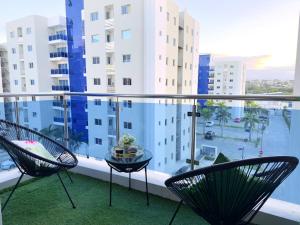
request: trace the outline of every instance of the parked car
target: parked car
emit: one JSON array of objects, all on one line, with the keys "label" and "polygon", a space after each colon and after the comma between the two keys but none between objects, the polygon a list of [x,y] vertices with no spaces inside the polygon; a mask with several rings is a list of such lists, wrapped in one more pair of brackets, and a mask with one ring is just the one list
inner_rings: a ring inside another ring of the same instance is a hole
[{"label": "parked car", "polygon": [[207,131],[205,134],[205,139],[210,140],[212,140],[214,138],[215,134],[213,131]]},{"label": "parked car", "polygon": [[211,127],[215,124],[214,123],[213,121],[210,121],[206,122],[205,126],[207,127]]},{"label": "parked car", "polygon": [[240,123],[241,121],[241,119],[239,118],[235,118],[234,121],[236,123]]},{"label": "parked car", "polygon": [[3,170],[8,170],[16,167],[15,163],[10,159],[6,160],[2,162],[1,161],[0,168]]}]

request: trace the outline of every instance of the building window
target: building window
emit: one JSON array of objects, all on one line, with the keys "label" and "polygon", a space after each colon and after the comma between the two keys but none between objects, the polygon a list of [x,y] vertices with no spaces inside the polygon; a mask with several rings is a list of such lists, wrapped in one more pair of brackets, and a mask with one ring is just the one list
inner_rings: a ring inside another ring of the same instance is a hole
[{"label": "building window", "polygon": [[173,59],[173,66],[175,66],[175,59]]},{"label": "building window", "polygon": [[168,65],[168,57],[166,57],[166,65]]},{"label": "building window", "polygon": [[30,81],[31,86],[32,85],[36,84],[35,83],[35,82],[32,78]]},{"label": "building window", "polygon": [[130,122],[124,122],[124,128],[127,129],[132,129],[132,123]]},{"label": "building window", "polygon": [[167,15],[167,21],[169,21],[169,19],[170,15],[168,11],[166,15]]},{"label": "building window", "polygon": [[168,79],[166,79],[165,84],[167,87],[168,85]]},{"label": "building window", "polygon": [[171,141],[174,141],[174,135],[171,135]]},{"label": "building window", "polygon": [[26,29],[26,34],[31,34],[31,29],[32,28],[28,27]]},{"label": "building window", "polygon": [[123,30],[121,31],[121,35],[123,40],[127,40],[131,38],[131,30],[127,29],[128,30]]},{"label": "building window", "polygon": [[94,43],[99,43],[100,41],[100,36],[97,34],[93,35],[91,37],[91,42]]},{"label": "building window", "polygon": [[176,38],[173,38],[173,46],[176,46]]},{"label": "building window", "polygon": [[32,117],[37,117],[37,113],[36,112],[32,112]]},{"label": "building window", "polygon": [[167,145],[167,138],[165,138],[164,141],[165,145]]},{"label": "building window", "polygon": [[159,60],[163,59],[162,58],[161,54],[160,56],[159,54]]},{"label": "building window", "polygon": [[230,82],[233,82],[233,79],[230,79]]},{"label": "building window", "polygon": [[18,80],[14,80],[14,83],[17,87],[18,83]]},{"label": "building window", "polygon": [[175,86],[175,79],[172,79],[172,86]]},{"label": "building window", "polygon": [[163,10],[162,6],[160,6],[160,12],[164,11]]},{"label": "building window", "polygon": [[172,117],[171,122],[174,123],[174,117]]},{"label": "building window", "polygon": [[95,138],[95,144],[100,145],[102,145],[102,139],[100,138]]},{"label": "building window", "polygon": [[162,31],[160,29],[159,34],[159,36],[162,36]]},{"label": "building window", "polygon": [[32,50],[32,45],[28,45],[27,48],[28,52],[31,52]]},{"label": "building window", "polygon": [[100,57],[93,57],[92,60],[93,64],[100,64]]},{"label": "building window", "polygon": [[94,85],[101,85],[101,79],[99,78],[94,78]]},{"label": "building window", "polygon": [[17,70],[17,64],[13,64],[13,69],[16,70]]},{"label": "building window", "polygon": [[12,54],[16,54],[16,49],[14,48],[12,48]]},{"label": "building window", "polygon": [[95,21],[99,19],[98,12],[92,12],[90,15],[90,19],[91,21]]},{"label": "building window", "polygon": [[129,54],[125,54],[127,55],[123,55],[123,62],[126,63],[127,63],[131,61],[131,55]]},{"label": "building window", "polygon": [[167,126],[167,119],[165,119],[165,126]]},{"label": "building window", "polygon": [[166,35],[166,43],[169,43],[169,35]]},{"label": "building window", "polygon": [[125,5],[121,6],[121,14],[124,15],[131,13],[130,12],[130,5],[128,4],[129,5]]},{"label": "building window", "polygon": [[95,125],[102,125],[102,120],[100,119],[95,119],[94,121]]},{"label": "building window", "polygon": [[94,105],[98,105],[97,106],[101,105],[101,99],[94,99]]},{"label": "building window", "polygon": [[11,32],[10,33],[10,38],[14,38],[14,36],[15,36],[13,31]]},{"label": "building window", "polygon": [[29,65],[29,67],[31,70],[34,66],[33,62],[30,62]]},{"label": "building window", "polygon": [[176,17],[174,17],[173,20],[174,25],[176,26]]},{"label": "building window", "polygon": [[123,78],[123,85],[132,85],[132,83],[131,78]]}]

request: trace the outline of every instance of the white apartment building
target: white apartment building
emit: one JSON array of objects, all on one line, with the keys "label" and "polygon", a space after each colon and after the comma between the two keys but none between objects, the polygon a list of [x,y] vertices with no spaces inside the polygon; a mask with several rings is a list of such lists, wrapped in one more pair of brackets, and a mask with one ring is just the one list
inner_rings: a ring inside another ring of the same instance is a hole
[{"label": "white apartment building", "polygon": [[[245,95],[246,73],[246,64],[243,59],[231,57],[221,57],[213,56],[211,59],[209,77],[208,94],[221,95]],[[240,118],[243,116],[244,106],[244,101],[235,101],[227,100],[223,102],[225,102],[227,106],[232,107],[231,113],[233,118]],[[218,101],[223,101],[222,99]]]},{"label": "white apartment building", "polygon": [[[61,17],[49,18],[33,15],[13,21],[7,23],[7,48],[9,61],[10,81],[10,88],[12,93],[35,93],[57,91],[67,91],[69,86],[68,76],[66,26],[65,18]],[[56,103],[55,99],[47,99],[38,97],[19,99],[20,115],[20,122],[29,127],[36,130],[40,130],[48,126],[53,123],[57,125],[63,125],[62,116],[63,115],[62,106]]]},{"label": "white apartment building", "polygon": [[[0,44],[0,93],[10,92],[9,74],[8,65],[8,56],[7,51],[6,44]],[[3,119],[11,119],[10,115],[9,117],[10,112],[9,109],[10,111],[9,99],[7,98],[0,98],[0,118]]]},{"label": "white apartment building", "polygon": [[[176,3],[172,0],[129,0],[125,1],[111,0],[85,0],[83,16],[85,27],[86,64],[87,92],[99,93],[156,94],[197,94],[199,24],[185,11],[181,13]],[[155,156],[151,163],[155,169],[165,171],[173,171],[181,166],[190,155],[191,141],[191,120],[186,113],[191,110],[190,102],[184,100],[179,102],[169,99],[146,100],[128,99],[119,99],[121,108],[120,126],[121,134],[128,133],[134,135],[140,145],[152,152]],[[101,99],[107,103],[89,97],[88,106],[89,146],[102,157],[115,143],[115,120],[114,103],[106,99]],[[103,118],[103,115],[108,115],[108,118]]]}]

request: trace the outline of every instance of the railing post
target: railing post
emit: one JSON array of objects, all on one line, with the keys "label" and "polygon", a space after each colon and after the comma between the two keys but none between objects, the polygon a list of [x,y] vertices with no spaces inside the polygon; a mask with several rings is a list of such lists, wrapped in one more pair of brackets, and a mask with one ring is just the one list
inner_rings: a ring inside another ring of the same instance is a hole
[{"label": "railing post", "polygon": [[19,110],[18,103],[19,97],[15,97],[15,112],[16,124],[19,125],[20,124],[19,115]]},{"label": "railing post", "polygon": [[68,120],[68,106],[67,97],[64,93],[63,97],[63,101],[64,113],[64,142],[66,147],[69,148],[69,137]]},{"label": "railing post", "polygon": [[196,125],[196,111],[197,107],[196,109],[195,99],[193,100],[192,113],[192,132],[191,149],[191,170],[194,170],[195,160],[195,147]]},{"label": "railing post", "polygon": [[119,105],[119,100],[117,96],[116,107],[116,141],[118,144],[120,137],[120,129],[119,125],[120,117],[119,118],[120,114]]}]

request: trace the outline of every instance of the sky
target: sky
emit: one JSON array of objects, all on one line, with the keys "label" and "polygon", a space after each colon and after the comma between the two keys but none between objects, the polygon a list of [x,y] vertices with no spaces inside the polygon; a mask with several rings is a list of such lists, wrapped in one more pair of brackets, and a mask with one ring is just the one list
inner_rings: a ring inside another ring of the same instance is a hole
[{"label": "sky", "polygon": [[[250,57],[255,56],[259,62],[264,61],[263,66],[260,62],[260,68],[251,68],[254,69],[262,69],[278,67],[285,68],[289,71],[289,75],[283,73],[282,76],[292,76],[293,70],[295,64],[299,17],[300,13],[300,0],[175,0],[179,4],[180,8],[188,10],[192,16],[198,20],[200,25],[200,44],[199,49],[201,53],[211,53],[223,55]],[[35,14],[47,16],[65,15],[64,0],[0,0],[1,9],[0,10],[0,42],[5,41],[5,22],[28,15]]]}]

